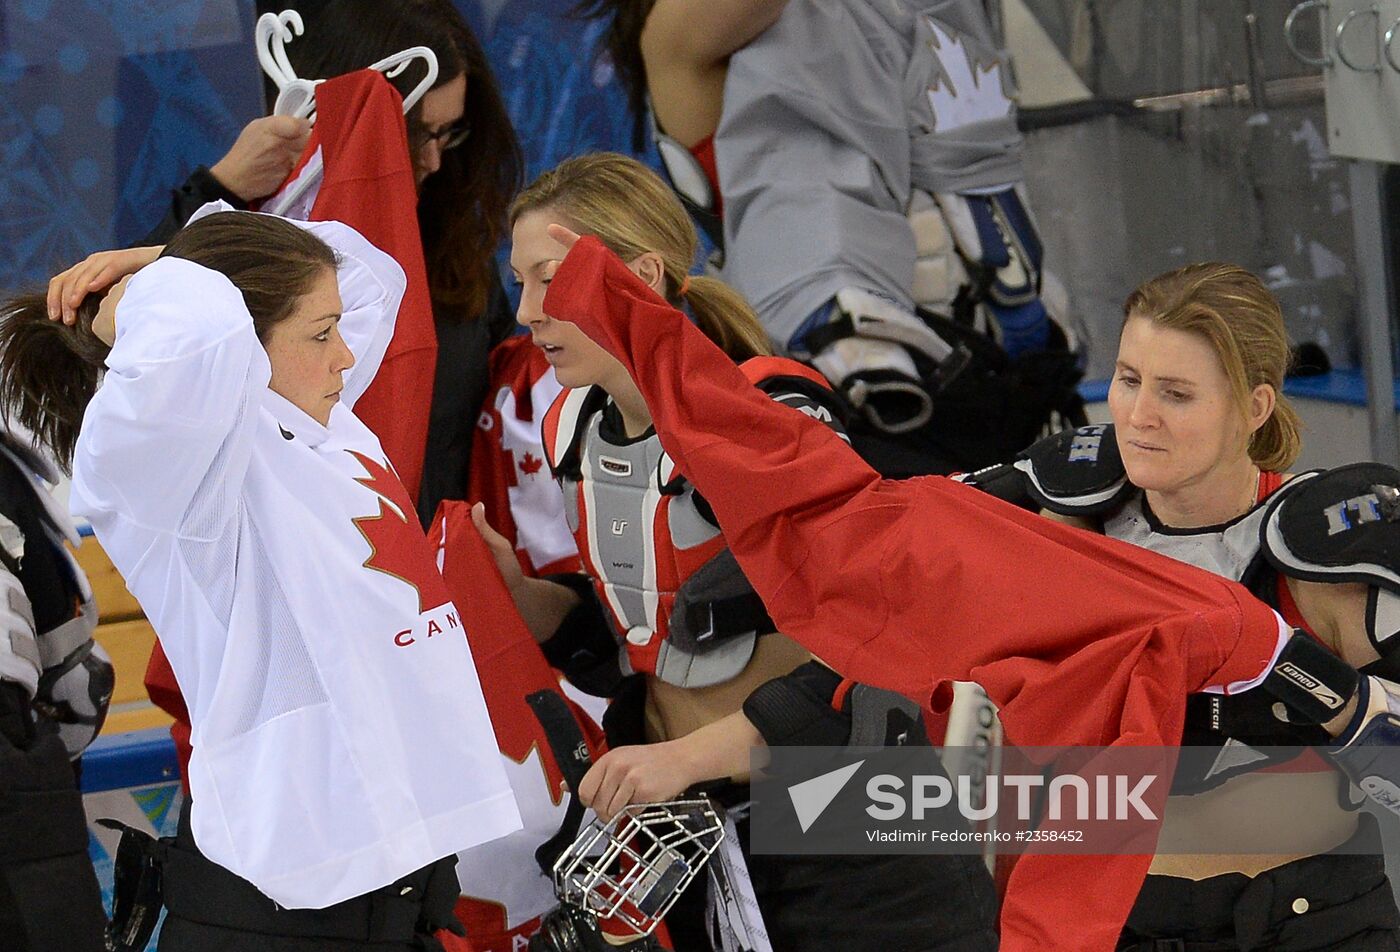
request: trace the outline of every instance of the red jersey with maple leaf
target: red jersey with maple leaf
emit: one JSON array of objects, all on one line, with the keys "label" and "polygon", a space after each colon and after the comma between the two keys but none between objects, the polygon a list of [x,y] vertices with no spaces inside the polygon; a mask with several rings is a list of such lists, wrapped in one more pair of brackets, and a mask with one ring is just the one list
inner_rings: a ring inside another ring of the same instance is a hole
[{"label": "red jersey with maple leaf", "polygon": [[[441,544],[443,578],[459,605],[501,755],[525,827],[518,832],[459,854],[457,871],[463,894],[456,907],[475,952],[514,952],[537,930],[539,917],[557,904],[551,885],[534,858],[535,850],[559,831],[568,803],[560,757],[572,758],[578,767],[603,751],[602,732],[587,714],[566,698],[557,677],[519,615],[490,554],[471,521],[469,504],[448,500],[440,506],[430,532]],[[579,732],[572,740],[548,734],[526,698],[549,691],[572,716]],[[571,746],[581,740],[584,750]]]}]

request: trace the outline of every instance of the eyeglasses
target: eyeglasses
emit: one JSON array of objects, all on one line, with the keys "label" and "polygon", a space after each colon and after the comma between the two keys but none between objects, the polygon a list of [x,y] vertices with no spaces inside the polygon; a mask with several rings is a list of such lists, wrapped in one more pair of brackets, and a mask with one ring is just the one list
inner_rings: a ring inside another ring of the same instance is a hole
[{"label": "eyeglasses", "polygon": [[440,150],[445,151],[453,149],[461,145],[470,136],[471,126],[463,120],[432,132],[416,120],[409,123],[410,140],[416,150],[420,150],[431,142],[437,144]]}]

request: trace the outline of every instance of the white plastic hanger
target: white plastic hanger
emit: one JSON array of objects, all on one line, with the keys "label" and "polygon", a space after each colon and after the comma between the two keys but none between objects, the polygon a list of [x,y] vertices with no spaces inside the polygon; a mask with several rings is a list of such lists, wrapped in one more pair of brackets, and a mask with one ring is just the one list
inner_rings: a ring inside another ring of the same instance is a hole
[{"label": "white plastic hanger", "polygon": [[415,59],[420,58],[425,61],[426,75],[403,100],[403,110],[406,115],[432,87],[436,82],[439,70],[436,56],[430,48],[423,46],[415,46],[396,53],[371,65],[369,68],[385,73],[386,78],[396,77]]},{"label": "white plastic hanger", "polygon": [[257,58],[264,71],[272,80],[280,91],[297,78],[286,55],[285,44],[304,33],[304,24],[299,12],[290,9],[278,14],[268,12],[259,17],[255,29],[255,42]]},{"label": "white plastic hanger", "polygon": [[[314,119],[314,86],[323,81],[298,78],[286,54],[285,45],[305,32],[304,22],[298,11],[289,9],[277,14],[268,12],[259,17],[255,30],[256,54],[262,68],[280,91],[273,114],[299,116]],[[396,53],[373,64],[368,68],[383,72],[387,78],[397,77],[414,59],[423,59],[425,67],[425,76],[403,100],[403,111],[408,113],[436,82],[439,70],[436,55],[426,46],[415,46]]]},{"label": "white plastic hanger", "polygon": [[[324,81],[298,78],[286,54],[285,44],[304,33],[304,22],[296,10],[286,10],[279,14],[267,13],[258,18],[255,30],[256,52],[260,65],[280,91],[272,113],[276,115],[290,115],[315,121],[315,86]],[[414,46],[387,57],[367,67],[385,74],[386,78],[397,77],[415,59],[424,60],[425,76],[403,100],[403,110],[406,115],[432,87],[437,80],[439,69],[435,53],[425,46]],[[324,171],[319,151],[308,163],[294,184],[262,207],[263,212],[280,215],[299,203],[308,190],[319,183]]]}]

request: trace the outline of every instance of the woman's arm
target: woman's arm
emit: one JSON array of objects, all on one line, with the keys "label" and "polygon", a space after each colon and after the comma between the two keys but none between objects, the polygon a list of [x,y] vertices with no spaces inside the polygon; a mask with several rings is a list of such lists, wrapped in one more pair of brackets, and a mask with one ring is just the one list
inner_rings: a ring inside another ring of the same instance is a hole
[{"label": "woman's arm", "polygon": [[[835,433],[815,419],[776,405],[750,384],[721,351],[641,282],[595,239],[583,238],[572,249],[548,290],[544,310],[558,319],[574,321],[626,366],[650,406],[660,439],[673,460],[711,504],[729,544],[779,629],[850,678],[925,700],[944,679],[978,680],[1002,703],[1039,697],[1059,710],[1057,725],[1041,724],[1041,735],[1104,737],[1123,726],[1102,718],[1102,710],[1067,703],[1075,696],[1107,699],[1105,676],[1127,691],[1140,682],[1127,678],[1144,653],[1187,676],[1183,690],[1201,690],[1207,668],[1218,684],[1260,676],[1279,649],[1277,616],[1232,582],[1129,545],[1063,527],[946,479],[882,480]],[[575,237],[561,229],[554,233],[567,247]],[[1076,668],[1084,676],[1077,688],[1067,679]],[[1132,662],[1098,669],[1114,657]],[[1190,652],[1176,642],[1189,636]]]},{"label": "woman's arm", "polygon": [[[115,311],[115,340],[107,361],[108,373],[86,412],[75,453],[72,508],[101,531],[104,518],[114,515],[158,531],[181,531],[197,495],[217,503],[216,510],[201,509],[201,532],[212,537],[236,503],[237,494],[221,490],[242,481],[250,453],[256,409],[270,378],[270,366],[240,292],[221,274],[180,259],[164,257],[132,276]],[[220,486],[204,486],[210,471],[218,472]]]},{"label": "woman's arm", "polygon": [[291,171],[309,139],[311,124],[303,118],[273,115],[252,120],[243,129],[228,153],[210,168],[199,166],[181,186],[173,190],[166,215],[143,240],[143,244],[163,244],[183,226],[199,208],[212,201],[224,201],[241,210],[247,207],[247,203],[272,195]]},{"label": "woman's arm", "polygon": [[1378,660],[1379,655],[1367,636],[1365,623],[1366,605],[1369,587],[1360,583],[1325,583],[1286,578],[1286,583],[1301,615],[1316,636],[1344,660],[1357,668]]},{"label": "woman's arm", "polygon": [[[1286,578],[1285,581],[1301,615],[1316,636],[1346,662],[1359,668],[1379,659],[1379,655],[1367,636],[1365,624],[1366,606],[1369,587],[1359,583],[1322,583]],[[1356,698],[1352,698],[1337,717],[1322,726],[1334,737],[1338,736],[1350,722],[1356,708]]]},{"label": "woman's arm", "polygon": [[472,506],[471,512],[473,523],[487,545],[518,611],[536,641],[542,644],[550,640],[565,619],[580,603],[580,597],[567,586],[539,578],[525,577],[511,544],[487,522],[483,503],[478,502]]},{"label": "woman's arm", "polygon": [[658,0],[647,18],[640,40],[649,93],[659,126],[688,148],[716,132],[720,116],[727,61],[730,55],[752,41],[778,19],[788,0]]},{"label": "woman's arm", "polygon": [[1095,521],[1089,518],[1059,514],[1047,509],[1040,509],[1040,515],[1045,518],[1066,525],[1090,531],[1101,532],[1101,528]]},{"label": "woman's arm", "polygon": [[578,791],[580,800],[606,821],[627,805],[672,799],[701,781],[728,779],[745,782],[749,777],[751,748],[765,745],[762,736],[741,710],[737,711],[683,737],[663,742],[614,748],[602,756],[585,775]]},{"label": "woman's arm", "polygon": [[[749,43],[775,22],[787,5],[788,0],[657,0],[647,18],[641,40],[644,55],[652,52],[691,64],[703,66],[721,66],[728,56]],[[649,72],[652,64],[648,57]]]},{"label": "woman's arm", "polygon": [[[159,245],[95,253],[51,279],[47,291],[47,312],[50,320],[62,320],[65,324],[74,325],[77,319],[76,310],[87,295],[113,286],[156,260],[164,247]],[[93,332],[108,348],[112,345],[115,334],[114,312],[119,296],[114,298],[109,291],[108,300],[103,303],[104,312],[94,319]]]}]

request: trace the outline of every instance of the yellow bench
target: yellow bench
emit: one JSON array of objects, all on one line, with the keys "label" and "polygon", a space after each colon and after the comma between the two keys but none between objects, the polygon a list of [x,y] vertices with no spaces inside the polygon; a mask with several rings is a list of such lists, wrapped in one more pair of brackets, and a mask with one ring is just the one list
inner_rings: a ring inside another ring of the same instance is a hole
[{"label": "yellow bench", "polygon": [[94,590],[100,622],[95,637],[111,657],[116,673],[116,681],[110,709],[102,734],[114,734],[170,725],[172,718],[151,703],[144,686],[144,675],[155,640],[155,634],[136,600],[128,591],[122,578],[95,539],[88,537],[76,551],[76,555]]}]

